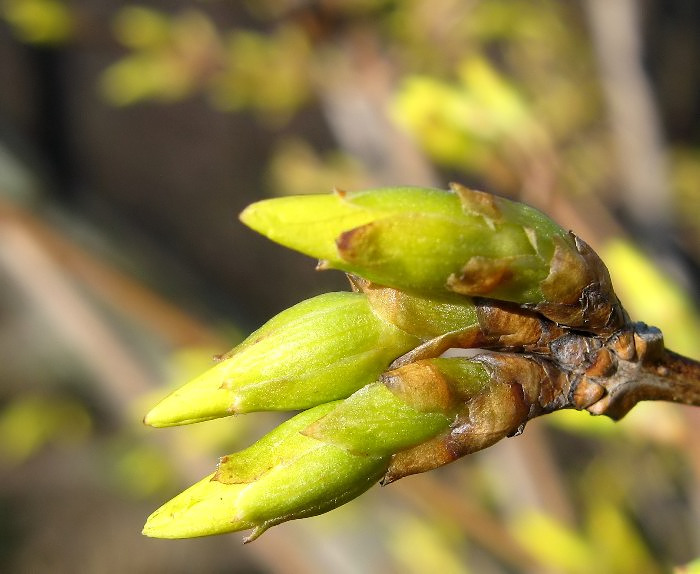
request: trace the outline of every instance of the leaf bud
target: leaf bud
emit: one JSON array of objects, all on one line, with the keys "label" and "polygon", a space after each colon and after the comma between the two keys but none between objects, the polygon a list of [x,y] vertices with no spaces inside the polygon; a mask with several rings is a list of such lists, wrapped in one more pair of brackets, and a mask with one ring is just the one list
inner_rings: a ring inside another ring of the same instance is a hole
[{"label": "leaf bud", "polygon": [[144,419],[147,424],[158,427],[192,423],[233,414],[262,410],[297,410],[345,397],[377,378],[395,358],[419,344],[420,340],[378,317],[372,310],[365,296],[359,293],[339,292],[321,295],[302,302],[278,314],[225,356],[214,366],[203,374],[172,393],[151,410]]},{"label": "leaf bud", "polygon": [[250,205],[240,216],[243,223],[281,244],[320,259],[322,268],[335,268],[356,274],[372,282],[409,292],[433,296],[451,292],[463,295],[486,297],[530,306],[557,323],[593,331],[611,332],[622,324],[625,316],[612,289],[607,269],[598,257],[584,242],[567,232],[542,213],[526,205],[453,184],[450,191],[422,188],[390,188],[353,192],[337,192],[332,195],[286,197],[263,201]]},{"label": "leaf bud", "polygon": [[356,455],[344,449],[301,434],[302,430],[336,407],[336,403],[328,403],[300,413],[275,429],[247,449],[221,459],[216,472],[198,482],[156,510],[147,520],[143,533],[148,536],[160,538],[183,538],[203,536],[253,529],[246,541],[254,540],[269,527],[290,520],[321,514],[339,506],[358,496],[376,483],[386,470],[390,456]]}]

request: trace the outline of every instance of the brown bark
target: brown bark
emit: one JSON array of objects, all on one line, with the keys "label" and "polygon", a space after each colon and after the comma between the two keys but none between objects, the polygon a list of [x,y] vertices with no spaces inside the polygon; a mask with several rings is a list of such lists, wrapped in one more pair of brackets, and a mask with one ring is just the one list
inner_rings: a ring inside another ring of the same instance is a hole
[{"label": "brown bark", "polygon": [[595,414],[603,414],[615,419],[621,418],[640,401],[651,400],[662,400],[696,406],[700,406],[700,362],[677,354],[664,347],[662,333],[657,329],[638,323],[632,326],[631,336],[618,337],[612,344],[613,349],[617,354],[617,367],[609,376],[583,378],[584,384],[599,384],[604,390],[601,399],[584,408]]}]

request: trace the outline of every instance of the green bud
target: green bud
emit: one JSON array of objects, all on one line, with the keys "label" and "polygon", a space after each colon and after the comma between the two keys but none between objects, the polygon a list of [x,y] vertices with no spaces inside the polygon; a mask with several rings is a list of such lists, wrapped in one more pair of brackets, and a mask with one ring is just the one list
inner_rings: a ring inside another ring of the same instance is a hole
[{"label": "green bud", "polygon": [[338,192],[332,195],[287,197],[258,202],[248,207],[240,216],[243,223],[277,242],[322,260],[321,268],[336,268],[357,274],[372,282],[411,292],[433,296],[451,292],[472,296],[480,296],[534,306],[540,312],[559,323],[595,330],[608,330],[622,320],[622,312],[612,290],[607,270],[590,248],[538,211],[525,205],[453,184],[450,191],[420,188],[389,188],[350,193]]},{"label": "green bud", "polygon": [[491,382],[491,375],[481,362],[462,358],[439,358],[415,362],[388,372],[381,377],[381,382],[368,385],[345,400],[338,403],[336,408],[303,431],[308,436],[340,446],[354,453],[373,455],[380,454],[393,454],[424,442],[447,431],[470,399],[483,392]]},{"label": "green bud", "polygon": [[320,441],[336,445],[356,454],[373,455],[392,455],[390,467],[381,481],[385,484],[407,475],[427,471],[449,463],[464,455],[475,452],[519,431],[530,418],[549,411],[568,381],[556,375],[547,362],[515,354],[485,352],[471,358],[442,358],[422,360],[399,367],[382,375],[381,382],[369,385],[338,404],[335,408],[305,429],[302,433]]},{"label": "green bud", "polygon": [[[321,196],[289,197],[259,202],[248,207],[240,216],[243,222],[277,242],[327,261],[328,266],[354,272],[376,283],[423,293],[444,293],[447,285],[475,294],[520,302],[538,302],[544,299],[538,284],[548,275],[548,263],[554,252],[554,237],[570,243],[566,233],[540,213],[526,206],[457,187],[453,192],[419,188],[394,188]],[[473,268],[469,281],[461,276],[469,264]],[[480,273],[486,266],[489,271],[482,277]]]},{"label": "green bud", "polygon": [[368,385],[343,400],[323,404],[303,412],[284,423],[247,449],[221,459],[217,472],[194,485],[161,507],[149,517],[144,529],[145,535],[164,538],[182,538],[253,529],[250,541],[269,527],[285,521],[326,512],[358,496],[378,480],[388,483],[408,475],[429,470],[486,447],[519,431],[530,418],[557,408],[562,397],[568,395],[569,379],[544,359],[507,353],[484,353],[471,358],[442,358],[418,361],[384,373],[379,381]]},{"label": "green bud", "polygon": [[306,411],[285,422],[252,446],[240,452],[221,459],[217,472],[200,481],[162,506],[149,517],[143,531],[144,535],[160,538],[184,538],[210,535],[250,529],[255,529],[247,541],[255,538],[271,526],[290,520],[324,513],[345,503],[358,496],[379,480],[389,465],[389,456],[359,456],[331,444],[327,444],[301,434],[302,430],[335,408],[338,403],[329,403]]},{"label": "green bud", "polygon": [[[485,352],[470,358],[443,358],[416,362],[384,375],[385,384],[408,401],[425,394],[450,396],[457,411],[447,431],[413,447],[397,452],[392,458],[391,465],[382,481],[385,485],[408,475],[424,472],[449,463],[461,457],[485,448],[508,436],[521,432],[527,421],[534,417],[558,408],[563,397],[568,395],[569,381],[557,368],[546,360],[532,356],[494,352]],[[432,371],[432,377],[419,376],[426,370]],[[425,380],[431,381],[426,388]]]},{"label": "green bud", "polygon": [[447,429],[451,421],[449,416],[439,411],[425,412],[414,409],[390,391],[384,384],[374,383],[363,388],[342,402],[331,412],[303,431],[305,435],[315,438],[320,441],[336,445],[353,453],[365,455],[388,455],[423,442]]},{"label": "green bud", "polygon": [[471,298],[449,293],[431,297],[400,291],[395,289],[374,284],[359,277],[350,276],[353,286],[365,294],[374,312],[399,328],[426,341],[454,332],[467,330],[479,326],[477,307]]},{"label": "green bud", "polygon": [[280,313],[256,331],[212,368],[167,397],[146,415],[145,423],[158,427],[191,423],[234,414],[262,410],[295,410],[346,397],[377,378],[395,358],[417,345],[421,341],[375,315],[364,294],[339,292],[321,295],[300,303]]}]

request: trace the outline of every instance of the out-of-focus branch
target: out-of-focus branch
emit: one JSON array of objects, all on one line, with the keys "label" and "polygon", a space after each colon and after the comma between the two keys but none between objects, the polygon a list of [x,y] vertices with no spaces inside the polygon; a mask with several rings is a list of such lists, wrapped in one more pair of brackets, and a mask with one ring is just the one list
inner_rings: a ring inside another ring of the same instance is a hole
[{"label": "out-of-focus branch", "polygon": [[622,199],[626,210],[645,231],[654,232],[663,240],[664,231],[670,224],[670,193],[664,156],[664,148],[662,132],[654,101],[652,88],[642,65],[642,51],[640,33],[639,3],[634,0],[618,0],[614,2],[603,0],[588,0],[585,4],[588,12],[594,44],[598,58],[603,88],[609,106],[609,115],[619,159],[622,182]]},{"label": "out-of-focus branch", "polygon": [[425,512],[446,516],[457,524],[468,534],[469,538],[498,557],[502,562],[523,572],[541,572],[544,566],[515,540],[511,534],[500,522],[484,509],[478,506],[469,499],[440,481],[435,480],[431,475],[423,474],[414,478],[409,485],[399,484],[389,491]]},{"label": "out-of-focus branch", "polygon": [[89,288],[94,295],[156,333],[164,340],[175,346],[194,345],[208,345],[220,347],[225,346],[206,325],[164,300],[151,290],[98,258],[68,239],[55,229],[27,211],[0,200],[0,220],[15,227],[31,239],[44,254],[60,268],[61,272]]},{"label": "out-of-focus branch", "polygon": [[324,70],[323,82],[316,87],[325,117],[341,148],[362,161],[375,185],[395,185],[399,183],[417,185],[436,186],[439,180],[434,168],[409,137],[398,129],[387,115],[394,87],[391,65],[381,56],[377,40],[366,34],[356,33],[344,38],[347,58]]},{"label": "out-of-focus branch", "polygon": [[30,232],[19,223],[3,216],[0,228],[0,267],[22,291],[33,307],[40,311],[59,336],[99,380],[104,382],[106,392],[119,407],[116,412],[127,414],[129,406],[137,397],[156,386],[154,375],[137,362],[124,346],[96,315],[94,311],[79,294],[55,261],[45,253]]},{"label": "out-of-focus branch", "polygon": [[637,232],[637,239],[657,256],[657,263],[688,289],[692,288],[694,269],[677,249],[671,232],[673,228],[673,206],[666,159],[664,136],[654,99],[653,89],[643,65],[640,13],[640,3],[635,0],[618,0],[614,2],[603,0],[587,0],[586,5],[603,88],[607,102],[613,138],[617,151],[621,181],[619,197],[626,215]]}]

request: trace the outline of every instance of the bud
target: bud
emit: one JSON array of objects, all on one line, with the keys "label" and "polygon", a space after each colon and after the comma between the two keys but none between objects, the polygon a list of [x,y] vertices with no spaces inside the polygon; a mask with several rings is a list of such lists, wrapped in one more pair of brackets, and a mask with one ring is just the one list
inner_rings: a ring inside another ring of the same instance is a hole
[{"label": "bud", "polygon": [[431,297],[405,292],[375,284],[356,276],[348,276],[354,289],[365,294],[373,311],[379,316],[403,330],[425,341],[450,333],[474,328],[479,325],[477,306],[471,298],[449,293]]},{"label": "bud", "polygon": [[[446,430],[450,425],[452,417],[448,409],[443,410],[443,405],[438,403],[423,409],[417,409],[395,394],[382,383],[374,383],[365,387],[339,403],[335,409],[312,425],[305,429],[302,433],[325,443],[333,444],[350,452],[366,456],[389,455],[423,442]],[[425,378],[419,390],[421,394],[427,395],[428,400],[434,399],[433,393],[425,392],[432,381]]]},{"label": "bud", "polygon": [[430,470],[487,447],[504,438],[520,432],[528,420],[557,406],[552,402],[561,399],[563,389],[567,388],[568,379],[543,360],[513,354],[497,353],[484,353],[471,358],[442,358],[422,360],[399,367],[382,375],[380,382],[366,386],[345,400],[338,402],[336,407],[304,430],[303,434],[358,454],[369,456],[393,454],[391,464],[382,482],[386,484],[404,476]]},{"label": "bud", "polygon": [[379,480],[389,465],[389,456],[354,455],[343,448],[320,442],[299,432],[336,407],[336,403],[328,403],[303,412],[281,425],[250,447],[240,452],[221,459],[217,472],[200,481],[162,506],[149,517],[143,531],[144,535],[160,538],[184,538],[210,535],[250,529],[254,529],[247,541],[255,539],[269,527],[289,520],[321,514],[339,506],[358,496]]},{"label": "bud", "polygon": [[399,452],[394,456],[382,483],[387,484],[408,475],[424,472],[449,463],[461,457],[488,447],[506,437],[521,433],[528,420],[562,406],[567,397],[570,384],[568,377],[545,359],[514,354],[487,352],[470,358],[443,358],[411,364],[384,375],[385,380],[389,377],[398,377],[401,382],[398,388],[410,389],[421,381],[411,375],[415,366],[427,363],[438,372],[444,384],[456,398],[457,410],[448,430],[425,442]]},{"label": "bud", "polygon": [[192,486],[152,514],[143,530],[146,535],[164,538],[181,538],[253,529],[250,541],[271,526],[289,520],[323,513],[356,497],[380,479],[385,484],[411,474],[430,470],[488,446],[507,436],[520,432],[528,419],[559,406],[557,401],[568,394],[568,379],[539,359],[501,353],[487,353],[470,358],[440,358],[415,362],[385,373],[380,381],[366,386],[344,400],[317,406],[290,419],[249,448],[221,460],[217,472]]},{"label": "bud", "polygon": [[398,367],[418,360],[438,357],[450,348],[484,348],[514,349],[542,353],[549,352],[550,343],[564,333],[563,329],[535,312],[510,303],[481,298],[477,300],[452,293],[429,297],[405,292],[374,284],[356,276],[349,276],[354,288],[364,293],[375,313],[400,328],[422,339],[424,343],[394,361],[391,367]]},{"label": "bud", "polygon": [[488,373],[479,365],[473,366],[468,360],[439,359],[414,364],[386,374],[382,382],[368,385],[344,400],[323,404],[303,412],[278,427],[249,448],[221,459],[217,472],[194,485],[155,511],[144,526],[144,535],[163,538],[182,538],[253,529],[252,540],[271,526],[289,520],[323,513],[356,497],[385,475],[393,455],[448,432],[460,409],[459,397],[477,393],[488,383]]},{"label": "bud", "polygon": [[[333,444],[358,454],[371,455],[396,454],[439,437],[445,439],[451,436],[455,424],[468,414],[471,407],[493,394],[493,387],[512,382],[503,380],[503,373],[485,365],[487,355],[480,355],[473,358],[440,358],[417,361],[385,373],[377,383],[368,385],[337,405],[334,409],[304,430],[304,434],[324,442]],[[516,427],[522,422],[519,418]]]},{"label": "bud", "polygon": [[248,207],[240,216],[243,223],[277,242],[322,260],[321,267],[342,269],[379,284],[431,296],[452,292],[472,296],[479,296],[533,306],[538,312],[559,323],[579,328],[609,332],[623,323],[623,313],[614,294],[606,268],[594,252],[583,242],[531,207],[453,184],[450,192],[421,188],[389,188],[350,193],[338,192],[332,195],[287,197],[258,202]]},{"label": "bud", "polygon": [[145,423],[158,427],[191,423],[234,414],[262,410],[286,410],[301,409],[346,397],[377,378],[393,360],[400,356],[400,364],[438,356],[451,347],[519,347],[536,351],[551,338],[560,334],[560,330],[526,311],[511,309],[450,293],[430,298],[372,284],[355,276],[352,285],[363,293],[330,293],[307,300],[281,313],[255,332],[208,371],[171,394],[147,414]]},{"label": "bud", "polygon": [[[455,185],[448,191],[413,188],[394,188],[321,196],[288,197],[253,204],[240,215],[245,223],[276,241],[322,259],[322,266],[349,271],[355,292],[326,294],[303,302],[277,315],[224,357],[220,363],[161,402],[145,418],[152,426],[170,426],[255,410],[309,409],[284,423],[248,449],[221,459],[217,472],[180,494],[150,516],[143,532],[154,537],[179,538],[253,529],[252,539],[274,524],[327,511],[356,497],[381,478],[383,485],[408,475],[433,469],[520,432],[530,418],[567,406],[589,408],[602,392],[592,383],[578,393],[582,374],[577,357],[587,358],[585,342],[594,338],[568,334],[568,327],[608,334],[626,320],[602,262],[587,245],[532,208]],[[468,358],[436,358],[450,347],[497,349]],[[613,359],[600,352],[584,373],[593,379],[608,371]]]},{"label": "bud", "polygon": [[346,397],[377,378],[393,360],[418,344],[419,340],[380,318],[373,312],[365,296],[359,293],[340,292],[324,294],[302,302],[279,314],[253,333],[212,368],[167,397],[146,415],[145,423],[158,427],[191,423],[234,414],[262,410],[295,410]]}]

